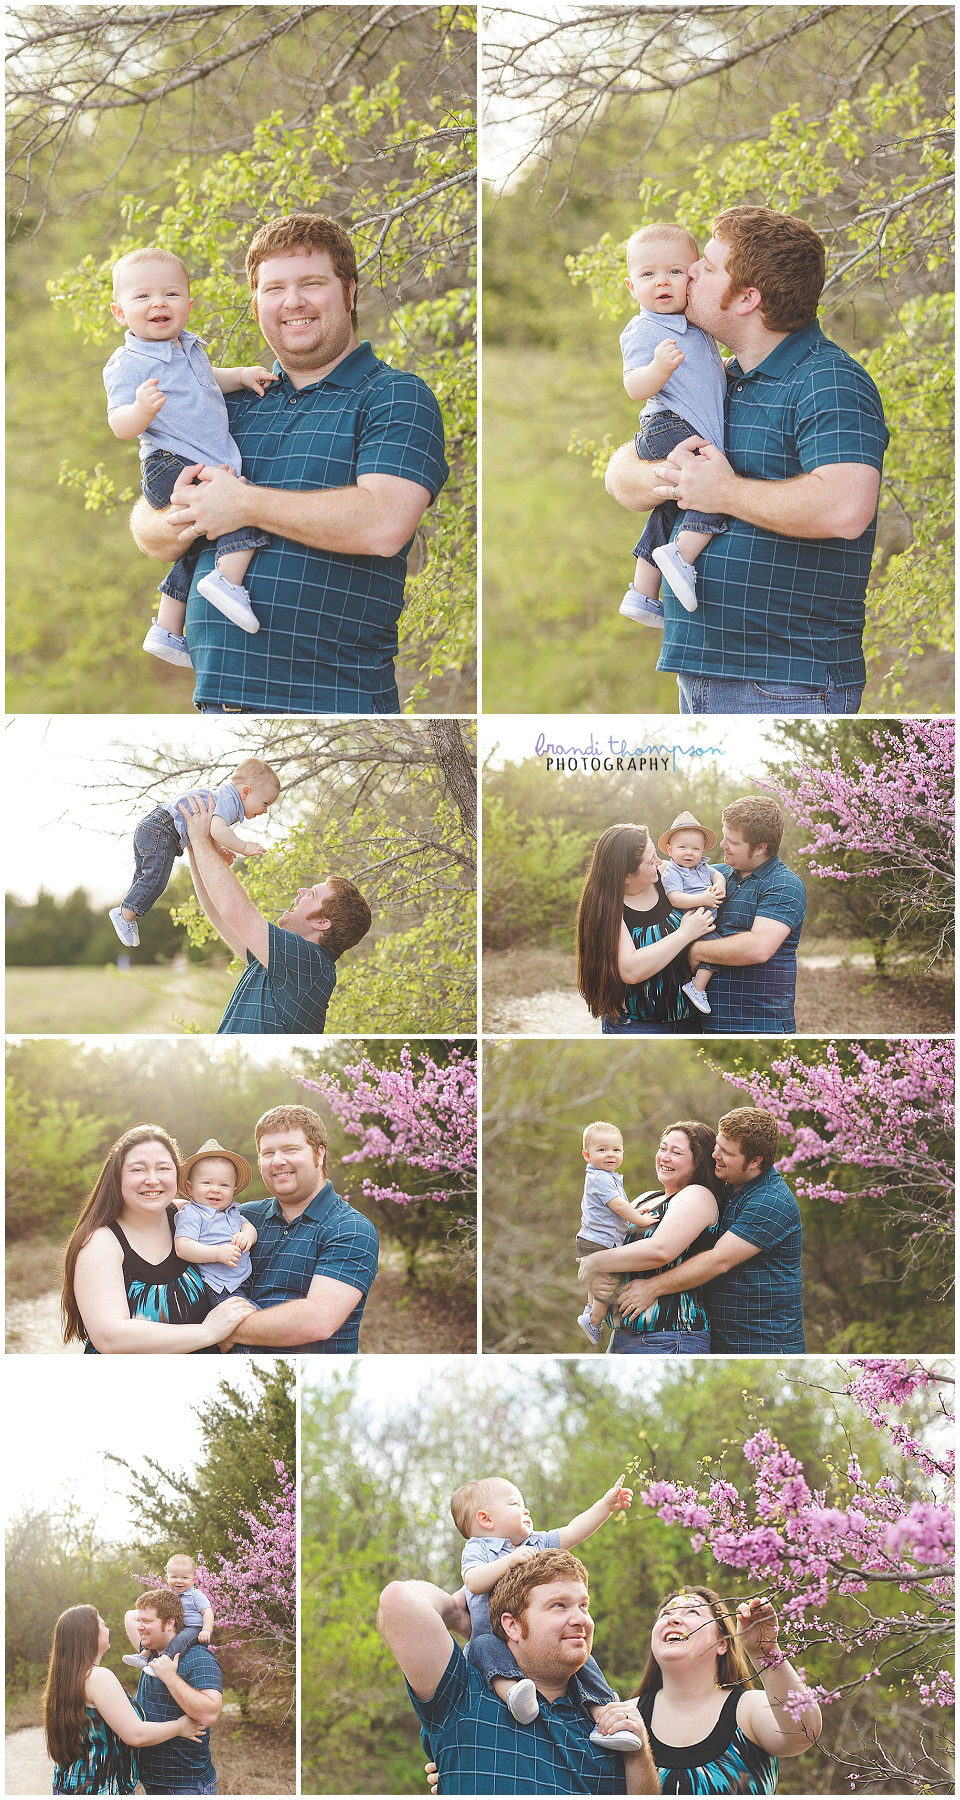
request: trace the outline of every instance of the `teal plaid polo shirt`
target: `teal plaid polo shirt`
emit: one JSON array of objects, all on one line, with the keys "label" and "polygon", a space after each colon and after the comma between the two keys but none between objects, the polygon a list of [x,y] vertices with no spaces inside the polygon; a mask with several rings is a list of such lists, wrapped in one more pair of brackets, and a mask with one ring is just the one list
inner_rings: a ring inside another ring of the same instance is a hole
[{"label": "teal plaid polo shirt", "polygon": [[[282,1348],[285,1354],[340,1354],[357,1352],[360,1324],[367,1296],[378,1270],[378,1235],[373,1224],[341,1198],[328,1180],[300,1215],[288,1223],[274,1198],[247,1203],[240,1209],[258,1230],[258,1240],[250,1252],[253,1264],[252,1301],[260,1310],[305,1297],[316,1274],[360,1290],[361,1297],[341,1327],[327,1339]],[[251,1348],[250,1354],[260,1354],[263,1347]]]},{"label": "teal plaid polo shirt", "polygon": [[569,1692],[553,1703],[540,1698],[540,1714],[530,1725],[520,1725],[451,1641],[451,1657],[434,1697],[424,1702],[407,1689],[423,1730],[421,1738],[439,1767],[439,1795],[486,1795],[623,1794],[623,1761],[618,1753],[600,1750],[588,1740],[594,1721]]},{"label": "teal plaid polo shirt", "polygon": [[326,950],[271,922],[268,926],[268,963],[266,968],[248,948],[246,969],[231,996],[216,1034],[323,1034],[328,1002],[336,982],[336,964]]},{"label": "teal plaid polo shirt", "polygon": [[[806,897],[802,880],[775,855],[747,874],[739,875],[724,864],[716,867],[726,881],[727,897],[719,912],[715,935],[722,937],[750,930],[759,916],[790,926],[787,937],[767,962],[745,966],[716,966],[707,991],[712,1013],[703,1021],[710,1032],[786,1033],[795,1031],[796,954],[805,915]],[[704,955],[709,958],[710,939],[700,940]]]},{"label": "teal plaid polo shirt", "polygon": [[[406,549],[394,557],[334,554],[276,537],[251,560],[245,581],[261,630],[250,636],[197,594],[197,581],[214,566],[212,545],[199,556],[187,608],[186,634],[196,674],[194,702],[223,703],[259,712],[373,714],[400,710],[393,669],[406,572]],[[416,375],[383,365],[364,341],[318,383],[296,389],[275,362],[276,381],[261,398],[248,390],[226,396],[231,429],[242,456],[244,475],[252,484],[307,492],[355,485],[360,474],[384,474],[415,482],[436,497],[448,475],[440,410],[434,395]]]},{"label": "teal plaid polo shirt", "polygon": [[802,1226],[796,1199],[779,1172],[773,1168],[734,1191],[729,1190],[721,1206],[719,1235],[729,1232],[757,1247],[757,1254],[706,1284],[705,1293],[711,1328],[711,1350],[715,1353],[804,1353],[801,1258]]},{"label": "teal plaid polo shirt", "polygon": [[[658,670],[685,674],[821,686],[829,673],[840,687],[861,687],[866,679],[862,647],[866,590],[875,538],[876,520],[857,540],[789,538],[730,517],[728,532],[714,537],[696,560],[698,611],[686,613],[664,583],[665,624]],[[878,389],[864,369],[813,325],[788,335],[754,370],[744,373],[735,360],[727,366],[726,456],[738,476],[780,482],[824,466],[850,462],[880,470],[888,438]]]},{"label": "teal plaid polo shirt", "polygon": [[[142,1747],[137,1753],[139,1776],[142,1783],[165,1792],[193,1791],[214,1781],[215,1771],[210,1755],[209,1728],[205,1728],[198,1742],[177,1738],[155,1745]],[[194,1644],[180,1655],[177,1673],[192,1689],[222,1692],[222,1674],[217,1660],[205,1646]],[[183,1709],[157,1677],[145,1673],[140,1676],[136,1697],[136,1705],[143,1718],[151,1723],[167,1722],[180,1716]]]}]

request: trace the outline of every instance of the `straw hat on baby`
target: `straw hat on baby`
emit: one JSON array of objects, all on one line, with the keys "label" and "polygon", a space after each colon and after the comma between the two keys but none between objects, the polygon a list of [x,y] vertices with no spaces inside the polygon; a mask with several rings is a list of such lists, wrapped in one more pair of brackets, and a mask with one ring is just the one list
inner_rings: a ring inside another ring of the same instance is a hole
[{"label": "straw hat on baby", "polygon": [[225,1148],[215,1139],[211,1137],[197,1151],[184,1160],[180,1170],[179,1191],[183,1190],[183,1185],[189,1178],[194,1165],[203,1158],[218,1157],[232,1163],[237,1173],[237,1185],[234,1193],[239,1193],[250,1183],[252,1176],[252,1168],[248,1161],[239,1154]]},{"label": "straw hat on baby", "polygon": [[658,840],[658,849],[666,855],[670,856],[670,841],[673,834],[682,829],[695,829],[703,834],[705,841],[704,848],[705,852],[717,844],[717,837],[713,832],[701,824],[690,811],[684,811],[676,817],[669,829],[662,834]]}]

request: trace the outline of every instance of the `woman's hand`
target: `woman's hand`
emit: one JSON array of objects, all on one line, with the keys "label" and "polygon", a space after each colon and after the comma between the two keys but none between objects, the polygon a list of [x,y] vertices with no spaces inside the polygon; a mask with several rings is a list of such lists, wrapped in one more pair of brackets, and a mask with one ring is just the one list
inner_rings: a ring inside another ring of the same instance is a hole
[{"label": "woman's hand", "polygon": [[632,1321],[649,1308],[656,1296],[652,1289],[651,1279],[627,1281],[620,1290],[617,1300],[617,1310],[621,1319]]},{"label": "woman's hand", "polygon": [[739,1641],[750,1658],[762,1666],[780,1658],[778,1639],[778,1620],[773,1604],[760,1597],[738,1604],[736,1615]]},{"label": "woman's hand", "polygon": [[427,1778],[428,1785],[431,1795],[435,1794],[437,1790],[439,1781],[439,1775],[438,1768],[435,1762],[429,1761],[424,1765]]},{"label": "woman's hand", "polygon": [[257,1309],[248,1301],[241,1297],[228,1299],[212,1309],[203,1322],[203,1327],[207,1343],[211,1345],[219,1344],[236,1332],[244,1319]]},{"label": "woman's hand", "polygon": [[176,1736],[195,1742],[200,1742],[205,1728],[201,1726],[199,1722],[187,1715],[183,1715],[179,1720]]},{"label": "woman's hand", "polygon": [[685,913],[675,935],[677,942],[692,942],[714,929],[716,921],[714,910],[704,907],[698,907]]}]

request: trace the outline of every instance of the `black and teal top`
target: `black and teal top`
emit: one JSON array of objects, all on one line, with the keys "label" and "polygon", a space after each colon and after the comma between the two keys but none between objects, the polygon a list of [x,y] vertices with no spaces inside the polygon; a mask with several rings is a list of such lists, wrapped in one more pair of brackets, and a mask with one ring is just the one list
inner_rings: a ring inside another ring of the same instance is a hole
[{"label": "black and teal top", "polygon": [[[692,975],[685,942],[670,962],[647,980],[625,986],[617,1023],[674,1023],[691,1020],[694,1010],[681,990],[682,984],[690,979]],[[657,899],[654,907],[641,911],[624,903],[623,918],[635,948],[649,947],[674,934],[683,921],[684,913],[672,905],[658,877],[656,885]]]},{"label": "black and teal top", "polygon": [[[635,1318],[629,1320],[618,1318],[613,1302],[604,1320],[613,1330],[643,1334],[651,1332],[710,1332],[710,1322],[705,1303],[705,1288],[695,1288],[660,1297]],[[642,1280],[678,1266],[699,1252],[712,1248],[719,1234],[719,1217],[713,1226],[707,1227],[679,1257],[657,1269],[631,1271],[623,1275],[623,1281]],[[650,1237],[665,1217],[670,1201],[665,1197],[659,1218],[644,1230],[629,1229],[625,1243],[638,1242]]]},{"label": "black and teal top", "polygon": [[[205,1286],[201,1273],[194,1265],[185,1262],[176,1254],[173,1241],[175,1208],[169,1207],[168,1214],[171,1232],[170,1251],[160,1264],[147,1262],[129,1243],[117,1221],[108,1227],[120,1243],[123,1254],[123,1277],[130,1318],[140,1317],[156,1322],[177,1325],[201,1323],[210,1309],[211,1295]],[[85,1345],[85,1354],[97,1354],[95,1346],[88,1340]]]},{"label": "black and teal top", "polygon": [[776,1758],[748,1739],[737,1724],[737,1707],[746,1688],[740,1684],[729,1692],[714,1729],[699,1743],[676,1747],[663,1744],[657,1737],[651,1722],[656,1692],[650,1692],[640,1697],[638,1707],[648,1731],[652,1755],[658,1770],[661,1794],[718,1795],[751,1795],[772,1794],[777,1791],[778,1763]]},{"label": "black and teal top", "polygon": [[87,1723],[80,1755],[67,1767],[54,1766],[52,1789],[54,1793],[81,1794],[134,1794],[138,1781],[136,1752],[116,1735],[93,1706],[87,1705],[85,1709]]}]

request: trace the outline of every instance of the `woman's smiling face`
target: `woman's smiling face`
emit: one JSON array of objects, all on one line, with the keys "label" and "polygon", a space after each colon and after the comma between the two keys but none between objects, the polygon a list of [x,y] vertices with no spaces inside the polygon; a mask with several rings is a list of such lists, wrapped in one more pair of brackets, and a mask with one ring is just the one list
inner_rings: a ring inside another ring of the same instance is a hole
[{"label": "woman's smiling face", "polygon": [[120,1186],[124,1209],[142,1216],[154,1216],[164,1210],[176,1197],[178,1174],[176,1164],[167,1146],[160,1141],[148,1140],[132,1147],[125,1156],[121,1171]]},{"label": "woman's smiling face", "polygon": [[656,882],[658,863],[656,845],[651,837],[636,870],[624,879],[624,896],[635,895],[645,891]]},{"label": "woman's smiling face", "polygon": [[666,1133],[662,1139],[655,1160],[658,1179],[667,1194],[674,1194],[690,1183],[693,1172],[694,1160],[691,1146],[685,1132],[674,1129]]},{"label": "woman's smiling face", "polygon": [[655,1658],[662,1668],[671,1664],[706,1657],[713,1659],[726,1648],[726,1643],[710,1606],[701,1596],[681,1592],[668,1600],[660,1609],[652,1631],[651,1645]]}]

